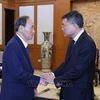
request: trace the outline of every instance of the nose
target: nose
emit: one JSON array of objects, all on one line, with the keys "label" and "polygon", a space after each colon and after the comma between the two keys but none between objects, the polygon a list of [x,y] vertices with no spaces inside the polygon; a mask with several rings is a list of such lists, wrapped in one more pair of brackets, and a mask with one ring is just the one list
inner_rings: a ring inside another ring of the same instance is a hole
[{"label": "nose", "polygon": [[62,32],[64,30],[63,26],[62,28]]},{"label": "nose", "polygon": [[35,31],[34,28],[32,32],[34,35]]}]

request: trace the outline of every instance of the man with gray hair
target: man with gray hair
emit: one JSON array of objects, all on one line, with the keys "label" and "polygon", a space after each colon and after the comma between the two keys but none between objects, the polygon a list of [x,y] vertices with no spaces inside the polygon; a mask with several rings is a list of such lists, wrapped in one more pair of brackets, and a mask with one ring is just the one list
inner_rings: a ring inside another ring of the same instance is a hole
[{"label": "man with gray hair", "polygon": [[95,63],[96,50],[96,46],[93,40],[87,33],[83,28],[83,25],[84,23],[82,14],[77,11],[72,11],[66,14],[62,17],[62,28],[65,37],[70,37],[71,39],[71,40],[68,47],[64,62],[54,71],[49,73],[43,74],[40,76],[43,77],[50,83],[54,83],[57,88],[61,87],[60,100],[94,100],[93,80],[93,74]]}]

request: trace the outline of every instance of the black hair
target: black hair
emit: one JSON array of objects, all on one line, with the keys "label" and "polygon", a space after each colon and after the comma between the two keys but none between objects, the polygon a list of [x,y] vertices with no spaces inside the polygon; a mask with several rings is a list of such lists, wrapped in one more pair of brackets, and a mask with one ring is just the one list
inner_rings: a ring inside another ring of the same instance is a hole
[{"label": "black hair", "polygon": [[82,13],[81,15],[78,11],[74,10],[75,11],[72,11],[62,16],[62,19],[65,19],[66,18],[68,22],[74,24],[72,23],[76,23],[79,27],[80,28],[82,28],[84,23],[83,20],[83,18]]},{"label": "black hair", "polygon": [[15,24],[15,30],[18,31],[20,25],[24,26],[25,28],[27,21],[27,19],[30,17],[28,16],[22,16],[20,17],[16,20],[14,26]]}]

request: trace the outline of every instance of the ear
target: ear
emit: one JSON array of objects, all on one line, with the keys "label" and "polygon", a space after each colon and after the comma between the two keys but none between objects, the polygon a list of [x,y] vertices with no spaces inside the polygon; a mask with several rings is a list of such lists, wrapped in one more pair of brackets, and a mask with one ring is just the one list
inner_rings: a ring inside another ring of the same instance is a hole
[{"label": "ear", "polygon": [[20,25],[19,27],[19,31],[23,31],[24,30],[24,26]]}]

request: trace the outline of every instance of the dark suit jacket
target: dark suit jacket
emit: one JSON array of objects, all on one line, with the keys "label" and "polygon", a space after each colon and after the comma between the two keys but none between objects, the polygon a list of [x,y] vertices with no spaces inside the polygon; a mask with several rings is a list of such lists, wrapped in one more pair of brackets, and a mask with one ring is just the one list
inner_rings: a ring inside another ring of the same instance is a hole
[{"label": "dark suit jacket", "polygon": [[73,47],[71,52],[69,54],[69,48],[71,47],[68,47],[68,50],[66,55],[65,60],[54,72],[54,73],[56,77],[54,81],[55,84],[57,88],[61,87],[61,96],[63,99],[64,100],[94,100],[93,85],[93,73],[95,61],[96,51],[96,47],[94,42],[90,36],[84,31],[81,36],[80,36],[78,40]]},{"label": "dark suit jacket", "polygon": [[40,77],[33,75],[34,71],[31,64],[29,56],[22,42],[18,37],[16,34],[8,43],[5,48],[3,56],[3,62],[2,79],[2,84],[1,93],[2,99],[0,100],[34,100],[34,87],[35,89],[38,85],[40,80]]}]

